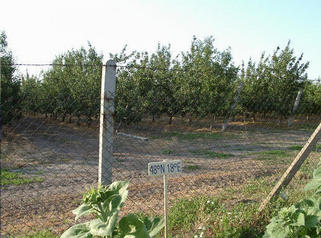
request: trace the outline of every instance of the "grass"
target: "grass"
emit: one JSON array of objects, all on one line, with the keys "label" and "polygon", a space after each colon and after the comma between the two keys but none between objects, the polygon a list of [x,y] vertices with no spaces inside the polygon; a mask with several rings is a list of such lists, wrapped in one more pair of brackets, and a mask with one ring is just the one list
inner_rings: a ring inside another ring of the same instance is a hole
[{"label": "grass", "polygon": [[187,140],[206,139],[214,140],[223,139],[230,139],[235,137],[236,136],[231,134],[218,132],[211,133],[207,133],[201,132],[203,133],[181,132],[166,132],[164,133],[163,133],[159,136],[153,136],[152,139],[165,138],[171,138],[175,137],[179,139],[177,140]]},{"label": "grass", "polygon": [[257,155],[255,159],[260,160],[274,160],[286,157],[290,156],[289,155],[286,151],[282,150],[267,150],[269,151],[264,151],[253,153],[256,155]]},{"label": "grass", "polygon": [[209,158],[224,158],[233,157],[234,155],[232,154],[220,153],[208,150],[191,150],[190,152],[195,155],[205,156]]},{"label": "grass", "polygon": [[[291,150],[300,150],[304,147],[301,145],[292,145],[294,146],[290,146],[286,149]],[[321,144],[317,144],[315,147],[315,151],[319,151],[317,152],[321,151]]]},{"label": "grass", "polygon": [[44,180],[43,178],[39,177],[33,177],[27,178],[26,176],[19,172],[11,172],[5,169],[1,169],[1,177],[0,175],[1,180],[1,184],[2,186],[7,185],[20,185],[38,182],[43,182]]},{"label": "grass", "polygon": [[163,149],[165,150],[161,150],[160,153],[164,155],[173,155],[175,152],[173,150],[169,149]]},{"label": "grass", "polygon": [[188,170],[197,170],[201,168],[199,165],[187,165],[185,168]]},{"label": "grass", "polygon": [[293,145],[286,148],[289,150],[300,150],[304,147],[301,145]]},{"label": "grass", "polygon": [[[191,199],[184,199],[178,200],[170,210],[169,221],[170,232],[173,237],[219,237],[223,238],[228,237],[259,237],[256,235],[262,235],[263,229],[262,227],[254,227],[251,223],[254,219],[256,215],[257,204],[248,204],[238,203],[231,207],[230,207],[219,198],[213,197],[195,197]],[[179,234],[185,234],[182,236]]]}]

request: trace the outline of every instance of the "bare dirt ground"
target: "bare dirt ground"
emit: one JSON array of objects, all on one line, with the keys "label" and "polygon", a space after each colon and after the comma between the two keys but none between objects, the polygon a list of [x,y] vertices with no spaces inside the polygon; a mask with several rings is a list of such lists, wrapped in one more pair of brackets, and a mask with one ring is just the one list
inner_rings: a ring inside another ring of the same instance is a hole
[{"label": "bare dirt ground", "polygon": [[[169,178],[169,197],[172,203],[179,198],[186,198],[202,195],[214,195],[229,186],[237,186],[245,183],[249,180],[280,173],[288,166],[289,162],[298,151],[288,150],[292,145],[303,145],[311,134],[313,130],[304,130],[258,129],[246,127],[241,128],[237,126],[225,132],[211,132],[217,136],[187,136],[177,133],[173,133],[165,128],[154,130],[150,127],[144,129],[140,128],[124,129],[124,132],[147,137],[149,141],[115,135],[114,146],[113,180],[130,180],[129,197],[124,209],[125,213],[134,212],[143,212],[151,214],[162,214],[162,178],[147,177],[147,163],[167,159],[181,159],[184,166],[182,175]],[[38,229],[49,229],[59,234],[73,224],[73,217],[71,210],[77,207],[84,191],[97,183],[98,161],[98,128],[83,128],[68,124],[50,121],[43,118],[33,118],[29,117],[22,119],[3,129],[4,134],[1,145],[1,167],[10,171],[22,173],[25,178],[42,178],[42,182],[19,185],[1,185],[1,234],[23,234]],[[264,159],[264,151],[288,151],[286,158],[281,157],[276,160]],[[202,133],[202,130],[188,130],[194,132]]]}]

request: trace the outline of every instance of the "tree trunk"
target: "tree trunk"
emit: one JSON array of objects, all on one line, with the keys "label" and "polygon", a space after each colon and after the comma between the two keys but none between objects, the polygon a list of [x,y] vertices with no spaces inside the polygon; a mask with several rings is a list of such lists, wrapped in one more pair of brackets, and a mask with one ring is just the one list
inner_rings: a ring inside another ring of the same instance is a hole
[{"label": "tree trunk", "polygon": [[92,120],[90,116],[87,120],[87,124],[88,128],[91,126]]},{"label": "tree trunk", "polygon": [[210,129],[209,127],[210,131],[212,131],[214,124],[216,120],[216,116],[213,114],[211,118],[210,125]]},{"label": "tree trunk", "polygon": [[77,123],[76,121],[78,127],[79,125],[80,127],[80,115],[78,115],[77,118]]},{"label": "tree trunk", "polygon": [[299,105],[301,97],[303,91],[301,87],[299,90],[296,98],[294,104],[291,115],[290,116],[288,120],[288,127],[292,125],[294,121],[294,116],[297,109]]},{"label": "tree trunk", "polygon": [[156,121],[155,120],[155,115],[153,113],[152,118],[152,122]]},{"label": "tree trunk", "polygon": [[188,125],[191,126],[192,124],[192,116],[190,116],[188,121]]},{"label": "tree trunk", "polygon": [[168,124],[171,125],[172,123],[172,118],[174,117],[170,116],[169,119],[169,120]]},{"label": "tree trunk", "polygon": [[256,121],[256,116],[254,112],[252,115],[252,122],[255,123]]}]

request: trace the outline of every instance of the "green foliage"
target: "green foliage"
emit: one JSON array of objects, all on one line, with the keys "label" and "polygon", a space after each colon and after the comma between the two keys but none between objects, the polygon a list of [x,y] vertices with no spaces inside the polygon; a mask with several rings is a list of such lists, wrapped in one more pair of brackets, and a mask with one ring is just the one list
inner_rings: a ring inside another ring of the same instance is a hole
[{"label": "green foliage", "polygon": [[[151,116],[154,122],[160,115],[168,115],[170,125],[174,117],[180,116],[189,118],[189,123],[193,119],[211,118],[211,127],[217,118],[223,119],[241,113],[255,117],[255,115],[284,118],[292,114],[293,106],[298,90],[303,87],[302,100],[296,113],[307,115],[320,115],[321,84],[309,82],[307,78],[306,70],[309,64],[303,61],[303,56],[296,57],[289,42],[283,50],[278,47],[271,56],[262,55],[258,63],[251,60],[246,64],[242,64],[240,68],[234,65],[231,48],[221,51],[215,47],[214,37],[208,37],[202,40],[193,37],[189,50],[173,57],[170,45],[166,46],[159,45],[154,53],[141,52],[133,51],[128,53],[126,47],[118,54],[111,54],[110,58],[114,59],[119,65],[126,65],[126,67],[117,67],[115,102],[115,120],[120,125],[140,122],[145,116]],[[53,66],[39,78],[27,75],[22,77],[21,90],[18,78],[14,76],[15,69],[12,65],[13,61],[11,52],[6,49],[7,44],[4,32],[1,36],[1,54],[2,70],[1,93],[3,121],[7,122],[17,115],[21,108],[26,112],[40,113],[55,119],[61,118],[63,122],[68,116],[70,123],[73,118],[77,118],[77,125],[84,119],[88,126],[99,116],[101,70],[103,56],[98,54],[93,46],[89,43],[87,48],[73,49],[56,57],[53,61]],[[242,89],[240,95],[236,97],[238,88]]]},{"label": "green foliage", "polygon": [[306,82],[304,87],[303,88],[302,98],[302,102],[300,103],[298,113],[304,114],[307,115],[311,115],[315,114],[319,115],[321,111],[321,81],[319,81],[315,83],[310,82]]},{"label": "green foliage", "polygon": [[82,204],[72,212],[76,215],[76,220],[85,215],[93,214],[96,219],[84,223],[75,225],[64,232],[60,238],[101,237],[109,238],[114,237],[124,238],[127,237],[148,238],[156,236],[163,227],[164,226],[163,219],[157,218],[151,219],[147,217],[139,218],[134,214],[130,214],[121,218],[117,226],[117,224],[119,211],[124,204],[128,194],[128,182],[119,181],[113,183],[107,187],[101,186],[96,189],[92,189],[83,196]]},{"label": "green foliage", "polygon": [[242,71],[241,78],[244,82],[244,86],[241,98],[241,104],[245,112],[271,114],[278,115],[281,119],[292,114],[293,105],[298,91],[304,85],[307,80],[306,68],[307,70],[309,63],[302,62],[303,55],[299,56],[298,58],[294,56],[294,50],[290,48],[290,40],[283,50],[278,47],[270,58],[263,53],[260,60],[257,64],[251,60],[249,61],[246,70],[243,63],[241,73]]},{"label": "green foliage", "polygon": [[321,162],[313,173],[313,179],[306,185],[305,190],[307,191],[312,190],[316,191],[308,198],[304,199],[293,205],[289,207],[282,208],[276,216],[272,218],[270,224],[266,228],[264,238],[283,238],[308,237],[312,238],[321,236],[321,169]]},{"label": "green foliage", "polygon": [[71,117],[77,117],[79,122],[81,116],[84,116],[88,125],[90,125],[94,117],[97,118],[99,113],[100,95],[101,68],[103,56],[98,54],[93,46],[88,42],[88,50],[82,47],[78,50],[70,50],[63,54],[58,56],[54,59],[52,68],[45,72],[42,80],[29,76],[23,77],[22,84],[22,94],[24,98],[22,102],[23,107],[26,112],[34,112],[51,115],[56,120],[60,115],[63,121],[67,116]]},{"label": "green foliage", "polygon": [[0,68],[1,73],[0,77],[1,81],[1,89],[0,93],[1,95],[0,115],[2,124],[5,124],[9,122],[20,115],[19,111],[20,107],[19,103],[20,99],[20,94],[19,96],[20,88],[20,83],[18,79],[15,75],[16,68],[13,66],[14,62],[13,56],[11,51],[7,49],[7,43],[5,31],[0,34]]}]

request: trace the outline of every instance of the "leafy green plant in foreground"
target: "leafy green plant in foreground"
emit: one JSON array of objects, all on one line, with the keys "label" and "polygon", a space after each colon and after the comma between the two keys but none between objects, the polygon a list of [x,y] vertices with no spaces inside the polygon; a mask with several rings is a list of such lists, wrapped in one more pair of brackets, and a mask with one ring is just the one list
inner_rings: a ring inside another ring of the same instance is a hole
[{"label": "leafy green plant in foreground", "polygon": [[84,215],[93,214],[96,219],[80,224],[74,225],[62,234],[61,238],[91,238],[95,237],[114,238],[132,238],[136,237],[141,238],[150,238],[156,236],[164,226],[164,222],[163,219],[157,218],[152,219],[147,217],[139,218],[135,214],[130,214],[121,218],[117,224],[119,212],[127,197],[128,193],[127,187],[129,182],[119,181],[112,183],[109,187],[101,186],[96,189],[92,189],[85,194],[83,198],[82,203],[78,208],[72,211],[76,215],[75,220]]},{"label": "leafy green plant in foreground", "polygon": [[310,197],[302,200],[288,208],[283,208],[279,211],[278,215],[272,218],[271,223],[267,226],[265,234],[262,238],[290,238],[301,237],[308,238],[321,237],[321,161],[318,165],[317,169],[314,170],[313,175],[313,179],[305,186],[305,191],[315,190],[314,194]]}]

